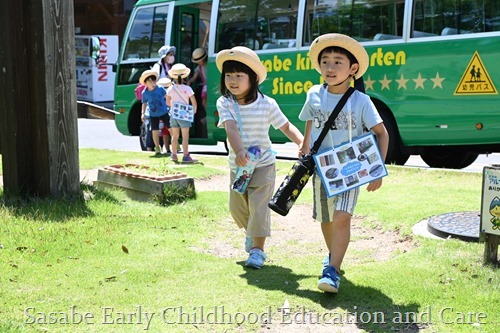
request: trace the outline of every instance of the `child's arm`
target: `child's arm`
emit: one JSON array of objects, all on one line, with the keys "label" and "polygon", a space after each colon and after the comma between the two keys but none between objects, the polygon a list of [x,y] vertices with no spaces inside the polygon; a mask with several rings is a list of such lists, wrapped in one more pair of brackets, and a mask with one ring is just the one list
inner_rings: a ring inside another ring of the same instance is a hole
[{"label": "child's arm", "polygon": [[192,77],[188,80],[186,84],[190,86],[191,84],[197,80],[198,76],[198,71],[195,71]]},{"label": "child's arm", "polygon": [[172,101],[172,99],[170,95],[168,94],[166,94],[166,102],[167,106],[171,107]]},{"label": "child's arm", "polygon": [[145,120],[145,112],[147,105],[147,103],[142,103],[141,114],[141,119],[143,123]]},{"label": "child's arm", "polygon": [[302,143],[299,147],[299,155],[304,154],[302,155],[307,155],[310,151],[310,145],[312,126],[312,120],[307,120],[306,123],[305,127],[304,138]]},{"label": "child's arm", "polygon": [[[303,135],[302,134],[293,124],[288,121],[287,122],[287,123],[281,127],[280,128],[280,129],[289,139],[295,143],[300,147],[301,146],[304,139]],[[299,158],[301,153],[299,150]]]},{"label": "child's arm", "polygon": [[197,104],[196,99],[194,95],[194,94],[189,97],[191,102],[192,107],[193,105],[194,110],[194,114],[196,114],[197,110]]},{"label": "child's arm", "polygon": [[[383,123],[379,123],[371,129],[375,135],[377,139],[378,146],[384,162],[387,154],[389,141],[389,137],[386,129]],[[379,189],[382,185],[382,177],[369,183],[366,190],[370,192]]]},{"label": "child's arm", "polygon": [[249,158],[243,146],[240,135],[238,130],[236,121],[232,120],[228,120],[224,122],[224,125],[229,143],[236,155],[235,162],[238,166],[245,166]]}]

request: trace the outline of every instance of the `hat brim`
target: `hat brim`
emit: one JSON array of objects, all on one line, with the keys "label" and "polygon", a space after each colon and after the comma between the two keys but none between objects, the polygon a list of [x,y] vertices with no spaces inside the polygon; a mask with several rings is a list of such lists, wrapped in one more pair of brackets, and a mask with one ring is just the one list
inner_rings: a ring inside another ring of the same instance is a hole
[{"label": "hat brim", "polygon": [[172,47],[169,47],[164,55],[159,58],[162,59],[166,57],[168,53],[169,54],[171,52],[173,52],[175,55],[176,51],[176,47],[174,46],[170,46]]},{"label": "hat brim", "polygon": [[[224,62],[231,60],[240,62],[246,65],[256,73],[259,79],[259,85],[266,79],[267,75],[267,71],[264,65],[260,61],[258,57],[254,52],[249,49],[245,47],[233,47],[235,48],[223,50],[219,52],[216,58],[216,63],[218,70],[222,73],[223,66]],[[247,51],[253,52],[251,53]]]},{"label": "hat brim", "polygon": [[164,77],[160,79],[157,82],[157,84],[163,86],[163,87],[167,87],[171,85],[172,83],[170,79],[166,77]]},{"label": "hat brim", "polygon": [[183,73],[175,73],[171,70],[168,71],[168,74],[171,78],[176,79],[177,79],[180,74],[181,78],[185,78],[189,76],[191,71],[191,69],[187,67]]},{"label": "hat brim", "polygon": [[359,64],[359,68],[355,75],[355,79],[361,78],[368,69],[369,59],[368,55],[364,47],[356,40],[346,35],[335,33],[331,33],[329,34],[325,34],[318,37],[311,43],[309,55],[313,67],[320,73],[321,73],[320,65],[318,57],[322,50],[329,47],[340,47],[345,49],[351,53],[355,57]]},{"label": "hat brim", "polygon": [[153,76],[155,76],[156,80],[158,79],[158,73],[156,71],[152,70],[147,70],[143,72],[139,80],[139,82],[143,85],[145,85],[145,81],[148,77]]}]

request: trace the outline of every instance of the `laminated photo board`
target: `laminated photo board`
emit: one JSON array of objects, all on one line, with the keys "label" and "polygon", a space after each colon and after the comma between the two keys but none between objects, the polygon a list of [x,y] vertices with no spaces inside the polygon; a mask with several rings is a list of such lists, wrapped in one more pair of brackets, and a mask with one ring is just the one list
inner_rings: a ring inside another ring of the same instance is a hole
[{"label": "laminated photo board", "polygon": [[337,195],[388,175],[383,159],[381,155],[374,135],[370,133],[353,139],[351,144],[348,142],[314,155],[318,175],[320,176],[328,197]]},{"label": "laminated photo board", "polygon": [[173,102],[170,111],[171,118],[193,122],[194,118],[194,109],[192,105],[180,103],[178,102]]}]

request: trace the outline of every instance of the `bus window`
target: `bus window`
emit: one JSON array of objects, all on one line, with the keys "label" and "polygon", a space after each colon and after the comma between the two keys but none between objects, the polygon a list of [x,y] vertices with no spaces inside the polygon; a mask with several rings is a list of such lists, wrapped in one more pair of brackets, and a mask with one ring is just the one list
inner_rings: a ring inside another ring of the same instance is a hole
[{"label": "bus window", "polygon": [[272,0],[268,1],[264,4],[257,1],[253,2],[246,0],[239,0],[235,1],[221,1],[219,9],[215,52],[240,45],[246,46],[254,50],[286,48],[296,46],[296,31],[299,0],[292,0],[288,1],[278,0]]},{"label": "bus window", "polygon": [[149,59],[158,57],[158,49],[163,45],[165,38],[167,14],[168,6],[159,6],[157,7],[151,7],[138,10],[132,23],[126,44],[126,48],[123,55],[123,60]]},{"label": "bus window", "polygon": [[413,30],[411,36],[416,38],[420,37],[458,35],[500,30],[499,22],[500,16],[500,9],[494,0],[469,0],[463,1],[459,0],[453,1],[417,0],[414,5]]},{"label": "bus window", "polygon": [[389,1],[363,2],[347,1],[341,2],[334,0],[327,0],[320,2],[313,0],[307,0],[306,14],[304,18],[304,28],[303,45],[308,46],[317,37],[323,34],[334,32],[348,35],[359,41],[381,40],[394,39],[401,39],[402,33],[404,10],[404,1]]}]

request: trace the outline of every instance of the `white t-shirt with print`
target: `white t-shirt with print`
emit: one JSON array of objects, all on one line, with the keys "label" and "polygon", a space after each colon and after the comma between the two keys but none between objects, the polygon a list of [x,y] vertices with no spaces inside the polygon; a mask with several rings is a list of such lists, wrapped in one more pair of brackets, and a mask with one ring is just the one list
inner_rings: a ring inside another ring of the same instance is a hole
[{"label": "white t-shirt with print", "polygon": [[[242,124],[242,142],[245,149],[252,145],[259,145],[264,153],[259,161],[257,167],[267,166],[275,163],[275,157],[271,148],[271,141],[269,137],[269,129],[271,125],[277,130],[288,122],[288,118],[283,113],[275,100],[267,96],[263,96],[259,93],[257,99],[253,103],[245,105],[238,105],[240,115]],[[217,101],[217,108],[219,115],[218,128],[224,128],[224,122],[228,120],[234,120],[238,125],[238,118],[235,109],[235,101],[229,98],[222,96]],[[232,171],[236,171],[235,154],[232,149],[229,149],[229,166]]]},{"label": "white t-shirt with print", "polygon": [[[382,119],[373,103],[367,95],[357,90],[355,90],[342,109],[336,119],[334,129],[330,131],[325,137],[318,151],[320,152],[349,141],[349,118],[351,121],[351,134],[353,139],[364,134],[376,125],[382,123]],[[325,91],[324,85],[315,85],[309,89],[305,103],[299,115],[299,119],[303,121],[312,120],[311,147],[319,136],[325,124],[333,110],[344,94],[335,94]]]}]

